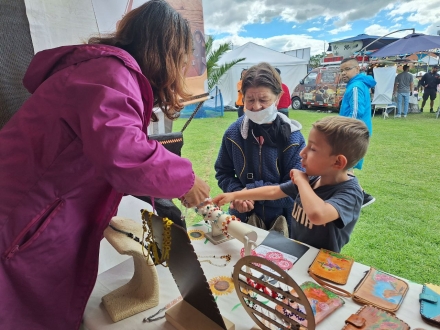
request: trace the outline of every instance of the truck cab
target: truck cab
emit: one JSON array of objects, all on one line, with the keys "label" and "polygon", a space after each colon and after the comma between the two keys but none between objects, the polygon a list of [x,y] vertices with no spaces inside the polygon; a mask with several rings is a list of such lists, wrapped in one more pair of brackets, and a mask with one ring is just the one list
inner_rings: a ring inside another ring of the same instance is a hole
[{"label": "truck cab", "polygon": [[325,67],[319,67],[312,70],[300,81],[291,94],[291,101],[292,109],[296,110],[301,109],[305,106],[308,107],[331,108],[339,109],[342,98],[345,91],[346,84],[340,81],[339,66],[329,66]]}]

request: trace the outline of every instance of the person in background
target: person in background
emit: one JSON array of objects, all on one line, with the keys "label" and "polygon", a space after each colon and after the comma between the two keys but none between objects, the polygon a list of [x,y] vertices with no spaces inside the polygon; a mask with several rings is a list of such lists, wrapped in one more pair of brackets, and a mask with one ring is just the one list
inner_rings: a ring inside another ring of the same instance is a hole
[{"label": "person in background", "polygon": [[348,241],[359,216],[363,199],[363,194],[356,177],[349,175],[348,170],[360,160],[366,153],[369,142],[369,132],[365,124],[361,120],[334,116],[329,116],[314,123],[309,135],[307,146],[301,151],[302,163],[306,173],[296,169],[292,169],[290,175],[291,181],[274,186],[267,186],[221,194],[213,198],[213,202],[218,205],[222,205],[231,201],[244,200],[276,200],[290,196],[295,200],[291,233],[291,238],[319,249],[324,248],[338,253]]},{"label": "person in background", "polygon": [[237,99],[235,103],[235,108],[236,106],[237,110],[238,117],[240,117],[244,114],[243,105],[243,97],[241,89],[242,89],[242,81],[243,77],[247,70],[245,69],[243,69],[241,73],[241,75],[240,79],[237,83]]},{"label": "person in background", "polygon": [[[369,131],[371,137],[372,132],[371,107],[371,100],[370,89],[376,85],[376,82],[370,75],[360,74],[359,62],[353,58],[346,58],[341,63],[340,70],[342,82],[348,83],[342,101],[339,115],[359,119],[365,123]],[[362,207],[372,204],[375,200],[375,198],[363,190],[364,199],[363,202]],[[354,173],[354,169],[358,169],[361,170],[363,165],[363,158],[358,161],[349,172]]]},{"label": "person in background", "polygon": [[423,99],[420,111],[422,112],[428,98],[430,98],[430,112],[433,113],[434,101],[436,97],[437,91],[437,85],[440,84],[440,77],[438,73],[438,66],[433,66],[430,72],[425,73],[421,79],[420,78],[419,84],[424,88]]},{"label": "person in background", "polygon": [[[414,89],[413,75],[409,73],[409,68],[408,64],[403,66],[403,71],[397,75],[395,79],[394,90],[393,94],[397,94],[397,111],[396,118],[400,118],[402,114],[405,119],[408,113],[409,103],[409,98],[412,94]],[[402,102],[403,104],[403,110],[402,107]]]},{"label": "person in background", "polygon": [[209,196],[209,186],[194,174],[190,161],[172,154],[156,141],[148,139],[147,129],[153,114],[153,106],[159,106],[168,118],[174,118],[183,107],[179,99],[191,97],[184,88],[186,62],[193,48],[191,32],[188,22],[164,0],[151,0],[124,15],[114,35],[90,38],[87,44],[67,46],[41,51],[34,56],[23,80],[24,85],[32,95],[0,131],[0,308],[1,329],[78,329],[81,324],[84,310],[96,281],[101,239],[124,194],[162,198],[180,198],[187,207],[196,207]]},{"label": "person in background", "polygon": [[[289,117],[289,115],[288,108],[289,108],[291,104],[290,93],[288,86],[283,83],[282,82],[282,86],[283,92],[277,106],[278,111]],[[281,80],[281,71],[277,68],[274,69],[278,72],[279,75]]]},{"label": "person in background", "polygon": [[[242,88],[245,112],[244,116],[237,119],[225,132],[215,165],[216,177],[219,186],[223,192],[231,192],[243,190],[248,190],[264,186],[277,186],[290,180],[289,174],[291,169],[302,170],[300,152],[305,147],[305,141],[300,131],[302,125],[296,121],[288,118],[277,111],[277,104],[282,93],[282,89],[280,77],[273,67],[266,63],[261,63],[248,69],[243,78]],[[277,200],[265,201],[243,200],[231,201],[229,211],[233,215],[237,216],[242,221],[264,229],[272,229],[283,232],[288,237],[289,227],[293,205],[293,200],[290,196]]]}]

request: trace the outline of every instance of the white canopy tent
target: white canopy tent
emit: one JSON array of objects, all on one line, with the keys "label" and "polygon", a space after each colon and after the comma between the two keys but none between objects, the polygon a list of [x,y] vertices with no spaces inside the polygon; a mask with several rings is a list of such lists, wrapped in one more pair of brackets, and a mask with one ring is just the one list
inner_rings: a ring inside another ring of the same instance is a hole
[{"label": "white canopy tent", "polygon": [[237,83],[240,79],[241,71],[261,62],[267,62],[281,71],[281,77],[284,84],[286,84],[291,92],[299,82],[302,79],[307,75],[307,61],[299,58],[287,55],[251,42],[249,42],[229,52],[222,56],[218,63],[220,65],[227,62],[241,58],[246,58],[245,60],[234,65],[221,79],[218,84],[221,90],[225,106],[234,106],[237,96]]},{"label": "white canopy tent", "polygon": [[434,65],[438,65],[440,61],[438,57],[428,56],[424,56],[420,61],[425,63],[431,66]]}]

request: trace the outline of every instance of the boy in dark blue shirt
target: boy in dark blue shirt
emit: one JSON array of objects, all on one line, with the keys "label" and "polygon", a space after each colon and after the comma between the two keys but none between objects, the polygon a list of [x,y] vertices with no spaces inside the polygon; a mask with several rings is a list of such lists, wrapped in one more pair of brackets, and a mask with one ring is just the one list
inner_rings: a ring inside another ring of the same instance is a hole
[{"label": "boy in dark blue shirt", "polygon": [[347,243],[359,216],[363,199],[363,193],[355,177],[349,175],[348,170],[365,156],[369,142],[369,130],[361,120],[343,117],[326,117],[314,123],[310,133],[307,146],[301,151],[302,165],[305,169],[306,173],[292,168],[290,175],[292,181],[276,186],[269,186],[221,194],[212,199],[214,204],[221,205],[228,203],[234,200],[274,200],[288,196],[294,197],[295,201],[292,215],[293,219],[291,226],[291,238],[318,248],[323,248],[337,252]]}]

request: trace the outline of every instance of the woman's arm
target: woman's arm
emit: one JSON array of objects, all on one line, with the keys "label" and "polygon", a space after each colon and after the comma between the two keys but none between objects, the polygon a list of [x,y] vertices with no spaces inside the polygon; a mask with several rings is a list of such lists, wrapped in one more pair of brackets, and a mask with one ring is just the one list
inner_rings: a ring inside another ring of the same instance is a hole
[{"label": "woman's arm", "polygon": [[233,142],[229,140],[227,135],[229,130],[224,134],[218,156],[214,166],[216,172],[215,176],[218,182],[219,187],[225,192],[239,191],[245,188],[238,177],[241,171],[244,171],[244,165],[240,168],[236,169],[234,164],[238,163],[237,161],[234,163],[232,154]]},{"label": "woman's arm", "polygon": [[69,97],[59,111],[63,111],[63,118],[78,137],[83,147],[84,154],[95,167],[97,173],[105,178],[113,188],[120,192],[134,195],[147,196],[169,199],[184,196],[194,186],[195,178],[190,161],[172,154],[156,141],[148,140],[144,130],[145,121],[150,119],[144,117],[144,113],[151,113],[152,100],[147,99],[152,96],[151,90],[142,92],[136,73],[125,66],[119,59],[109,57],[86,61],[77,65],[68,77],[65,83]]}]

